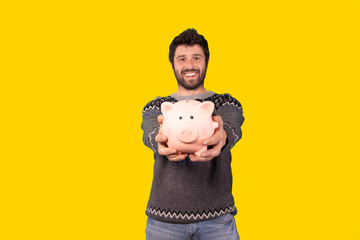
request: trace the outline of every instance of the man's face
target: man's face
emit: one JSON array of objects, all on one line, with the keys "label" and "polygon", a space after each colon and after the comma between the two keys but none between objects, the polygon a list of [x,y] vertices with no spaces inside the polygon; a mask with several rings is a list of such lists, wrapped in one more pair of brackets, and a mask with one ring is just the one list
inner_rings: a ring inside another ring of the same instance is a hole
[{"label": "man's face", "polygon": [[196,44],[192,46],[184,45],[180,45],[176,48],[174,56],[174,69],[175,76],[179,85],[188,90],[193,90],[197,88],[203,84],[206,73],[206,67],[205,56],[201,46]]}]

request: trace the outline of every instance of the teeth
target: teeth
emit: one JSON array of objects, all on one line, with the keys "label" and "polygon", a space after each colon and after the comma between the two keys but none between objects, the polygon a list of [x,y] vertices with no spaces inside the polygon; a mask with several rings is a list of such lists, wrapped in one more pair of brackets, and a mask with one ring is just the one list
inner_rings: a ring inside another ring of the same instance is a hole
[{"label": "teeth", "polygon": [[195,76],[195,73],[187,73],[189,74],[184,74],[187,76]]}]

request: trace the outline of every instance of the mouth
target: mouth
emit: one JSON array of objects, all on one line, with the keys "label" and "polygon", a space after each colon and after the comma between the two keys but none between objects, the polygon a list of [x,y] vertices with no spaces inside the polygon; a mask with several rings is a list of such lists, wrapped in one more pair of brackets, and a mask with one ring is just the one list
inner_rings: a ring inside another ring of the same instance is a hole
[{"label": "mouth", "polygon": [[187,71],[183,73],[184,76],[188,78],[193,78],[197,76],[198,74],[198,72],[196,71]]}]

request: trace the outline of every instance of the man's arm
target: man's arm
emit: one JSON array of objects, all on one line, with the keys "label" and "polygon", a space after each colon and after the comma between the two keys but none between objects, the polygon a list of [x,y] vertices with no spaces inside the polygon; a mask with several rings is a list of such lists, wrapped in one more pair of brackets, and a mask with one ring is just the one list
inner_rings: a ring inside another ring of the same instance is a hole
[{"label": "man's arm", "polygon": [[216,110],[215,114],[221,116],[223,121],[223,127],[227,134],[227,142],[223,150],[230,150],[240,140],[242,136],[242,132],[241,127],[244,121],[243,110],[242,106],[239,101],[234,98],[229,94],[223,94],[221,97],[220,106]]},{"label": "man's arm", "polygon": [[165,156],[171,161],[180,161],[185,159],[187,155],[176,151],[175,149],[170,149],[166,144],[168,140],[166,136],[162,134],[161,125],[163,121],[163,116],[161,115],[160,106],[164,99],[158,98],[147,104],[144,108],[142,114],[143,120],[141,126],[143,133],[143,141],[145,145],[151,149],[156,153],[160,155]]},{"label": "man's arm", "polygon": [[216,116],[213,117],[213,120],[218,122],[219,126],[216,130],[213,136],[208,139],[204,141],[204,145],[208,146],[209,149],[201,154],[201,156],[196,156],[192,153],[189,158],[193,161],[209,161],[213,158],[218,156],[222,151],[230,151],[230,150],[242,136],[241,127],[244,121],[242,105],[238,101],[229,94],[223,94],[218,97],[215,102],[216,104],[216,108],[215,112]]},{"label": "man's arm", "polygon": [[156,99],[148,103],[144,108],[142,112],[142,119],[141,127],[143,131],[143,140],[144,144],[155,152],[157,152],[158,146],[157,147],[157,142],[155,141],[155,137],[158,133],[160,126],[157,120],[157,118],[161,113],[160,109],[159,104],[157,101],[158,97]]}]

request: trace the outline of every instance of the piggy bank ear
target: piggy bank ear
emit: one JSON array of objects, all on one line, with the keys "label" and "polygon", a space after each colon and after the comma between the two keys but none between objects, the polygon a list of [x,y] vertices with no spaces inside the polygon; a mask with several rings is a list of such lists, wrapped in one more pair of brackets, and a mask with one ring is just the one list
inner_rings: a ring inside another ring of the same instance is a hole
[{"label": "piggy bank ear", "polygon": [[214,109],[214,103],[213,103],[209,101],[205,101],[203,102],[199,105],[200,109],[204,110],[205,112],[210,114],[211,115],[213,113]]},{"label": "piggy bank ear", "polygon": [[174,108],[174,105],[172,103],[168,102],[163,102],[161,105],[161,110],[162,114],[167,114],[170,110]]}]

